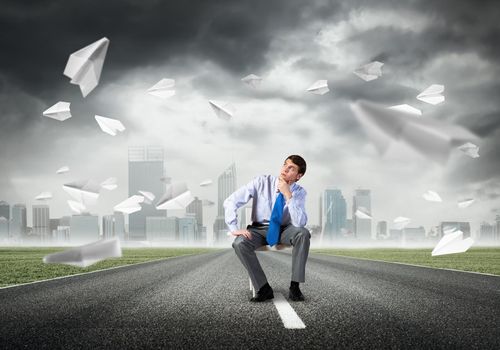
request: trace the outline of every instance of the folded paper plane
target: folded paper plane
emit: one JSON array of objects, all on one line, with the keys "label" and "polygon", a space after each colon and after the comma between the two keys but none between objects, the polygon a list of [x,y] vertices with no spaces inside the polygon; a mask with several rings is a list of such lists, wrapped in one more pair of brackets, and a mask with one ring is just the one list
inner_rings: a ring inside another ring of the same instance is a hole
[{"label": "folded paper plane", "polygon": [[39,195],[34,198],[37,200],[45,200],[52,199],[52,193],[48,191],[46,191],[39,194]]},{"label": "folded paper plane", "polygon": [[378,61],[374,61],[364,65],[356,69],[353,73],[362,79],[366,81],[369,81],[374,80],[382,76],[382,70],[381,70],[384,63]]},{"label": "folded paper plane", "polygon": [[372,217],[371,217],[366,209],[367,208],[359,207],[358,208],[355,213],[355,216],[360,219],[372,219]]},{"label": "folded paper plane", "polygon": [[218,118],[225,120],[230,120],[232,116],[233,116],[235,112],[235,108],[230,103],[221,101],[217,101],[209,100],[209,103]]},{"label": "folded paper plane", "polygon": [[142,208],[140,204],[144,202],[144,197],[140,195],[134,195],[114,206],[114,211],[122,212],[123,213],[130,214],[141,210]]},{"label": "folded paper plane", "polygon": [[241,79],[244,83],[252,87],[253,88],[258,88],[260,85],[262,81],[262,78],[254,74],[250,74]]},{"label": "folded paper plane", "polygon": [[64,166],[60,168],[56,171],[56,174],[63,174],[69,172],[69,168],[68,166]]},{"label": "folded paper plane", "polygon": [[476,145],[470,142],[468,142],[458,147],[458,149],[467,155],[472,158],[476,158],[480,157],[479,152],[478,154],[479,149],[480,148]]},{"label": "folded paper plane", "polygon": [[47,117],[61,121],[67,120],[67,119],[71,118],[70,103],[68,102],[67,102],[62,101],[58,102],[54,105],[43,112],[43,116]]},{"label": "folded paper plane", "polygon": [[161,197],[156,206],[156,209],[161,210],[174,210],[185,209],[194,199],[192,196],[185,183],[176,183],[168,186],[166,190],[164,195]]},{"label": "folded paper plane", "polygon": [[105,37],[71,54],[65,67],[64,74],[71,79],[70,83],[79,85],[81,91],[84,98],[98,85],[105,58],[109,44],[109,40]]},{"label": "folded paper plane", "polygon": [[471,205],[475,202],[475,200],[471,198],[467,198],[469,199],[465,199],[458,202],[458,207],[462,209],[465,208],[469,207]]},{"label": "folded paper plane", "polygon": [[410,115],[419,116],[423,115],[422,114],[421,110],[407,104],[402,104],[400,105],[396,105],[388,107],[390,109],[406,113]]},{"label": "folded paper plane", "polygon": [[124,125],[118,120],[101,116],[95,115],[95,119],[97,122],[102,131],[110,135],[115,136],[117,136],[116,135],[118,131],[123,132],[125,129]]},{"label": "folded paper plane", "polygon": [[77,201],[69,200],[67,202],[71,210],[77,214],[81,214],[86,211],[86,206],[82,203]]},{"label": "folded paper plane", "polygon": [[147,90],[149,94],[160,98],[165,99],[169,98],[175,95],[175,80],[173,79],[168,79],[164,78]]},{"label": "folded paper plane", "polygon": [[318,80],[309,87],[306,91],[318,95],[323,95],[330,91],[328,87],[328,85],[327,80]]},{"label": "folded paper plane", "polygon": [[368,136],[374,144],[380,154],[384,154],[392,143],[396,141],[402,141],[421,154],[434,161],[442,163],[446,162],[452,150],[467,141],[472,141],[479,138],[464,127],[433,119],[409,117],[409,114],[401,111],[388,109],[383,106],[367,101],[358,101],[351,104],[351,109]]},{"label": "folded paper plane", "polygon": [[445,91],[443,90],[445,89],[443,85],[435,84],[433,84],[426,89],[418,95],[417,96],[416,98],[424,102],[434,105],[441,103],[445,100],[445,97],[441,94]]},{"label": "folded paper plane", "polygon": [[438,193],[437,193],[433,191],[429,190],[422,195],[422,196],[425,200],[435,202],[442,202],[442,200]]},{"label": "folded paper plane", "polygon": [[442,238],[435,247],[432,252],[432,256],[436,256],[448,254],[461,253],[467,251],[471,247],[474,242],[472,238],[470,237],[463,239],[463,232],[459,230],[453,232],[444,234]]},{"label": "folded paper plane", "polygon": [[107,179],[100,184],[101,187],[107,190],[113,190],[117,188],[117,178],[115,177],[111,177]]},{"label": "folded paper plane", "polygon": [[79,181],[72,182],[63,185],[63,190],[76,200],[80,202],[89,204],[93,203],[98,199],[99,195],[100,188],[97,184],[90,180],[81,180]]},{"label": "folded paper plane", "polygon": [[155,195],[153,193],[146,191],[138,191],[144,198],[144,202],[147,204],[151,204],[154,199],[155,199]]},{"label": "folded paper plane", "polygon": [[203,181],[198,185],[202,187],[208,186],[212,184],[212,180],[211,179],[207,179]]},{"label": "folded paper plane", "polygon": [[106,259],[116,257],[121,257],[122,253],[119,239],[117,237],[105,240],[101,240],[88,244],[63,251],[47,255],[43,259],[43,263],[57,263],[80,267],[86,267]]}]

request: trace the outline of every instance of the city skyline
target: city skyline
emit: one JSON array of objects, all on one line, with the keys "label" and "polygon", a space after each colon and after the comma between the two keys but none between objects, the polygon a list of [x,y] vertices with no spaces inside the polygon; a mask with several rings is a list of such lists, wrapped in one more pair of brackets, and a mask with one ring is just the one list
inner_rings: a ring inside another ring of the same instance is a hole
[{"label": "city skyline", "polygon": [[[161,4],[155,14],[137,18],[136,14],[147,9],[139,4],[99,7],[76,2],[72,4],[55,3],[48,7],[3,3],[6,20],[0,23],[2,31],[13,34],[2,37],[0,115],[0,199],[11,203],[22,202],[31,207],[40,192],[52,190],[51,214],[59,218],[70,213],[61,184],[87,178],[100,182],[112,176],[118,178],[118,189],[103,193],[93,212],[111,216],[113,206],[128,197],[127,148],[136,145],[158,145],[164,147],[167,176],[185,181],[196,197],[217,199],[215,185],[201,188],[197,185],[208,177],[214,180],[233,161],[238,165],[238,187],[260,174],[278,175],[282,160],[290,154],[302,154],[308,163],[308,172],[299,182],[308,191],[307,210],[313,224],[319,214],[318,196],[326,189],[341,188],[350,206],[351,195],[358,189],[371,189],[374,222],[404,216],[428,228],[441,220],[468,221],[477,229],[482,221],[492,222],[500,208],[499,114],[498,90],[499,53],[496,47],[498,6],[489,1],[478,7],[467,1],[431,3],[423,0],[404,5],[382,0],[375,4],[361,1],[343,2],[284,3],[241,2],[222,5],[209,3],[194,7],[189,4]],[[388,106],[407,103],[423,111],[422,117],[462,125],[479,136],[479,158],[472,158],[455,149],[447,163],[439,164],[397,144],[381,158],[348,106],[359,98]],[[62,74],[70,54],[104,37],[110,40],[99,84],[87,97]],[[431,84],[444,84],[445,102],[432,106],[415,98]],[[62,122],[41,116],[42,112],[59,101],[70,101],[72,117]],[[175,79],[176,94],[165,101],[146,92],[162,78]],[[95,114],[122,121],[127,130],[113,137],[102,132],[94,119]],[[382,77],[364,82],[352,71],[372,61],[383,62]],[[229,121],[217,118],[207,101],[211,100],[229,101],[237,110]],[[330,91],[322,96],[305,91],[317,80],[327,80]],[[251,73],[263,77],[260,86],[254,88],[240,80]],[[421,195],[430,190],[440,193],[443,203],[427,202]],[[459,209],[456,202],[470,197],[476,200],[469,208]],[[67,174],[54,174],[64,164],[71,168]],[[209,208],[206,217],[208,224],[216,214]],[[120,7],[120,17],[113,14]]]}]

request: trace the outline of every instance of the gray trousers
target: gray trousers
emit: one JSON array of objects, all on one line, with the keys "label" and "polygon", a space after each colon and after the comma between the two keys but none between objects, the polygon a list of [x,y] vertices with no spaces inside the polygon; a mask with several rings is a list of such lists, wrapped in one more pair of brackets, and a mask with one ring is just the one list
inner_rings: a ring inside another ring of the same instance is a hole
[{"label": "gray trousers", "polygon": [[[266,237],[268,228],[267,226],[259,227],[248,225],[247,229],[251,234],[252,238],[250,240],[242,236],[237,236],[232,245],[238,257],[248,272],[253,285],[258,291],[263,285],[267,283],[267,279],[257,258],[255,250],[262,246],[267,245]],[[305,282],[305,267],[308,256],[311,236],[308,230],[305,228],[296,227],[291,224],[287,226],[282,226],[280,230],[280,240],[279,244],[293,246],[292,255],[292,281],[301,282]]]}]

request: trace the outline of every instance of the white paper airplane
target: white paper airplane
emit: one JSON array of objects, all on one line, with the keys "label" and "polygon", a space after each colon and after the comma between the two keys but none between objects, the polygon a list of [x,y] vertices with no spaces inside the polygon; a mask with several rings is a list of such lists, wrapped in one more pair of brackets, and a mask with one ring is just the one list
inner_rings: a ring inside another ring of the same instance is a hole
[{"label": "white paper airplane", "polygon": [[395,218],[393,222],[394,224],[394,228],[398,230],[402,230],[403,229],[409,224],[411,220],[409,218],[403,217],[400,216],[400,217]]},{"label": "white paper airplane", "polygon": [[443,90],[445,89],[443,85],[435,84],[433,84],[426,89],[418,95],[417,96],[416,98],[424,102],[434,105],[441,103],[445,100],[445,97],[441,94],[445,91]]},{"label": "white paper airplane", "polygon": [[421,110],[407,104],[402,104],[400,105],[396,105],[388,107],[390,109],[406,113],[410,115],[418,116],[422,116],[422,114]]},{"label": "white paper airplane", "polygon": [[479,149],[480,148],[476,145],[470,142],[468,142],[458,147],[458,149],[464,153],[472,158],[476,158],[480,157],[479,152],[478,154]]},{"label": "white paper airplane", "polygon": [[70,107],[70,103],[68,102],[60,101],[55,104],[43,112],[43,116],[62,121],[66,120],[72,117],[71,114]]},{"label": "white paper airplane", "polygon": [[425,200],[435,202],[442,202],[442,200],[438,193],[437,193],[433,191],[429,190],[422,195],[422,196]]},{"label": "white paper airplane", "polygon": [[328,85],[327,80],[318,80],[309,87],[306,91],[310,92],[317,95],[323,95],[330,91],[328,87]]},{"label": "white paper airplane", "polygon": [[369,81],[374,80],[382,76],[382,72],[381,68],[385,64],[378,61],[373,61],[373,62],[363,65],[352,72],[362,79],[366,81]]},{"label": "white paper airplane", "polygon": [[117,257],[121,257],[122,253],[119,238],[115,237],[107,240],[102,240],[63,251],[47,255],[43,259],[43,263],[57,263],[80,267],[86,267],[108,258]]},{"label": "white paper airplane", "polygon": [[115,177],[111,177],[107,179],[100,184],[101,187],[107,190],[113,190],[117,188],[117,178]]},{"label": "white paper airplane", "polygon": [[215,203],[214,202],[207,199],[203,199],[202,202],[202,206],[213,206]]},{"label": "white paper airplane", "polygon": [[116,136],[117,132],[118,131],[123,132],[125,129],[124,125],[119,121],[120,120],[95,115],[95,119],[97,122],[102,131],[110,135],[115,136]]},{"label": "white paper airplane", "polygon": [[371,219],[373,218],[369,215],[367,210],[365,209],[367,208],[358,207],[358,208],[355,213],[355,216],[360,219]]},{"label": "white paper airplane", "polygon": [[463,232],[459,230],[457,231],[445,234],[435,247],[432,252],[432,256],[436,256],[448,254],[461,253],[467,251],[471,247],[474,242],[472,238],[470,237],[463,239]]},{"label": "white paper airplane", "polygon": [[105,58],[109,44],[109,40],[105,37],[71,54],[65,67],[64,74],[71,79],[70,83],[79,85],[81,91],[84,98],[98,85]]},{"label": "white paper airplane", "polygon": [[57,170],[56,173],[57,174],[63,174],[69,172],[69,167],[67,166],[63,166]]},{"label": "white paper airplane", "polygon": [[86,206],[82,203],[77,201],[69,200],[67,202],[71,210],[78,214],[80,214],[86,211]]},{"label": "white paper airplane", "polygon": [[82,203],[89,204],[95,203],[99,196],[100,186],[90,180],[81,180],[65,184],[62,187],[65,192],[78,201]]},{"label": "white paper airplane", "polygon": [[465,199],[458,202],[458,207],[462,209],[468,207],[475,202],[475,199],[469,198],[467,199]]},{"label": "white paper airplane", "polygon": [[192,196],[185,183],[176,183],[168,186],[164,195],[161,197],[156,206],[156,210],[174,210],[185,209],[194,199]]},{"label": "white paper airplane", "polygon": [[225,120],[230,120],[232,116],[233,116],[235,112],[235,108],[230,103],[221,101],[217,101],[209,100],[209,103],[218,118]]},{"label": "white paper airplane", "polygon": [[384,154],[392,143],[396,141],[403,141],[416,151],[437,162],[445,163],[453,149],[467,141],[473,141],[479,138],[468,130],[461,126],[447,123],[442,121],[425,118],[420,118],[408,117],[408,113],[394,110],[388,109],[383,106],[367,101],[358,101],[351,104],[351,109],[368,136],[374,144],[380,154]]},{"label": "white paper airplane", "polygon": [[155,199],[155,195],[153,193],[146,191],[138,191],[144,198],[144,202],[147,204],[151,204],[154,199]]},{"label": "white paper airplane", "polygon": [[212,184],[212,180],[211,179],[207,179],[203,181],[198,185],[202,187],[208,186]]},{"label": "white paper airplane", "polygon": [[175,95],[175,80],[173,79],[169,79],[163,78],[165,79],[162,79],[153,86],[147,90],[149,94],[160,98],[165,99],[169,98]]},{"label": "white paper airplane", "polygon": [[48,191],[46,191],[39,194],[39,195],[34,198],[37,200],[45,200],[52,199],[52,193]]},{"label": "white paper airplane", "polygon": [[140,204],[144,202],[144,197],[139,195],[134,195],[114,206],[114,211],[124,212],[122,213],[130,214],[141,210],[142,208]]},{"label": "white paper airplane", "polygon": [[242,81],[253,88],[258,88],[260,85],[263,79],[260,77],[254,74],[250,74],[240,80]]}]

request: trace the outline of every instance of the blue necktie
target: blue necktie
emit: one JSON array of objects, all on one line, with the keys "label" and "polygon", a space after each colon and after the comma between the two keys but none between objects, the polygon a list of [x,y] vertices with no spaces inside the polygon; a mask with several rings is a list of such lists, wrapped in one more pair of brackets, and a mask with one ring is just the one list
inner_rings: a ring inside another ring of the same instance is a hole
[{"label": "blue necktie", "polygon": [[285,202],[283,194],[279,193],[273,208],[270,220],[269,229],[268,229],[266,238],[269,245],[273,246],[277,244],[279,240],[279,236]]}]

